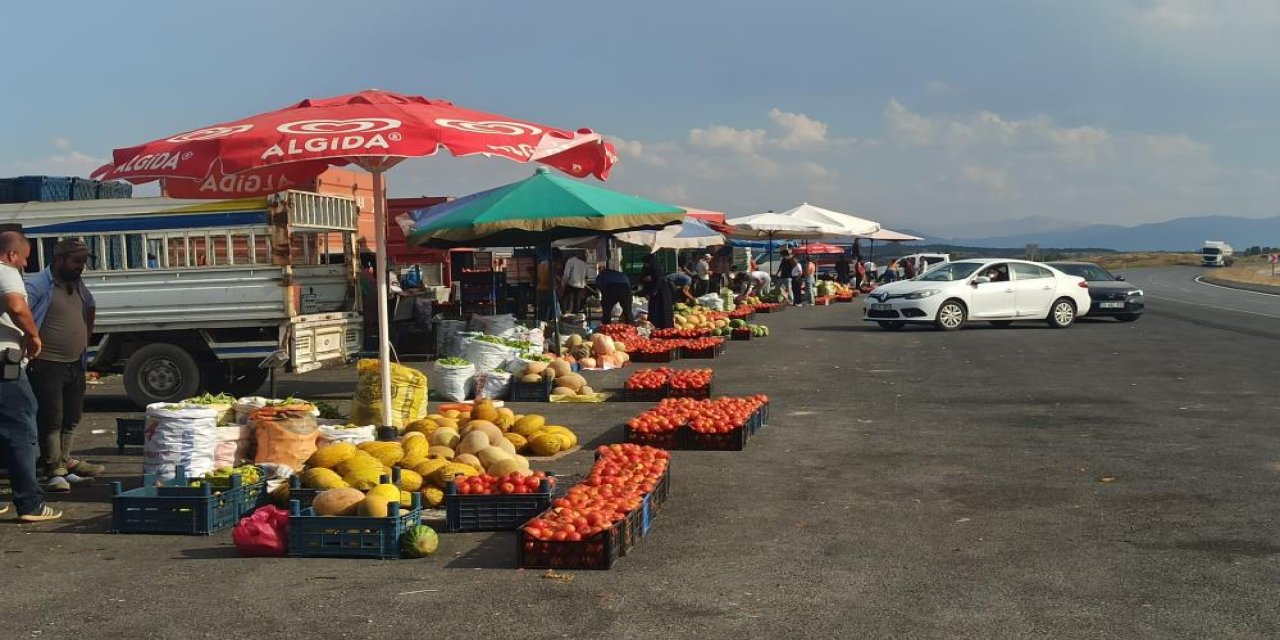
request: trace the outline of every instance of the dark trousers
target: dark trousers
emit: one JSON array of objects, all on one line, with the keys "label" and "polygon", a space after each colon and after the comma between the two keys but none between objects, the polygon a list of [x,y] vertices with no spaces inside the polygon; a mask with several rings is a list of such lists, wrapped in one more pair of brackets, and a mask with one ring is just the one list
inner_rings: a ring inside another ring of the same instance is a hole
[{"label": "dark trousers", "polygon": [[565,294],[564,307],[567,313],[580,313],[585,311],[585,305],[587,297],[587,291],[585,287],[581,287],[565,286]]},{"label": "dark trousers", "polygon": [[38,465],[41,471],[50,475],[66,475],[74,442],[74,433],[82,417],[82,408],[86,387],[84,367],[80,361],[67,363],[33,360],[28,367],[31,386],[38,404],[37,419],[40,447]]},{"label": "dark trousers", "polygon": [[632,310],[632,298],[630,286],[619,283],[600,286],[602,313],[601,324],[607,324],[611,322],[612,310],[615,304],[620,305],[622,310],[622,322],[629,324],[634,322]]},{"label": "dark trousers", "polygon": [[792,277],[790,283],[792,290],[792,300],[794,304],[799,304],[805,300],[802,297],[802,291],[804,283],[803,277]]},{"label": "dark trousers", "polygon": [[36,399],[32,391],[27,375],[24,371],[16,381],[0,381],[0,461],[8,470],[13,502],[20,515],[40,513],[44,505],[36,474],[37,440],[36,411]]},{"label": "dark trousers", "polygon": [[536,291],[535,296],[537,320],[549,322],[555,320],[555,315],[553,307],[554,299],[551,291]]}]

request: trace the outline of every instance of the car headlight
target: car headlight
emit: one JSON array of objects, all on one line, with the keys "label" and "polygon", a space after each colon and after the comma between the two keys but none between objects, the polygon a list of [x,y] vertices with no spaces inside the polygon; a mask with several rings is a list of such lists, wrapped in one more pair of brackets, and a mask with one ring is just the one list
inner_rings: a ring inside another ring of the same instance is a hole
[{"label": "car headlight", "polygon": [[941,289],[926,289],[924,290],[916,291],[905,295],[904,299],[915,300],[926,298],[941,293]]},{"label": "car headlight", "polygon": [[1133,290],[1127,293],[1128,296],[1144,296],[1144,292],[1140,289],[1136,289],[1138,290]]}]

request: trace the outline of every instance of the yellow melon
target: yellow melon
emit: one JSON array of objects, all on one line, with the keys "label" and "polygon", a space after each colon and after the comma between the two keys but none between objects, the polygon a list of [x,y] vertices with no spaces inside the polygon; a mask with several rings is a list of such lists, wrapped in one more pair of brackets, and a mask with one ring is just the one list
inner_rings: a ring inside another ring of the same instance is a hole
[{"label": "yellow melon", "polygon": [[418,473],[410,469],[401,469],[399,473],[400,480],[398,483],[399,488],[404,491],[416,491],[423,485],[423,477]]},{"label": "yellow melon", "polygon": [[392,466],[402,458],[405,457],[405,452],[399,442],[389,442],[375,441],[363,443],[357,446],[358,449],[369,454],[381,462],[384,466],[388,467]]},{"label": "yellow melon", "polygon": [[526,437],[518,433],[512,432],[504,434],[504,438],[511,443],[518,453],[526,447],[528,442]]},{"label": "yellow melon", "polygon": [[336,442],[320,447],[309,457],[305,463],[307,467],[319,467],[327,469],[333,469],[341,463],[356,454],[358,450],[354,445],[346,442]]},{"label": "yellow melon", "polygon": [[473,407],[470,415],[472,420],[483,420],[491,423],[498,418],[499,414],[497,409],[491,400],[485,400],[478,401]]},{"label": "yellow melon", "polygon": [[313,467],[305,470],[302,475],[301,480],[302,486],[306,488],[326,490],[340,488],[345,488],[349,486],[340,475],[333,470],[321,467]]},{"label": "yellow melon", "polygon": [[529,443],[531,451],[539,456],[550,456],[560,452],[568,448],[567,443],[567,439],[561,434],[545,431],[536,435],[530,439]]},{"label": "yellow melon", "polygon": [[484,472],[484,467],[478,458],[472,454],[460,454],[454,458],[453,462],[455,463],[466,464],[472,467],[478,471]]},{"label": "yellow melon", "polygon": [[429,437],[429,444],[432,446],[442,446],[451,448],[455,447],[460,439],[459,433],[456,429],[448,427],[440,427],[433,432]]},{"label": "yellow melon", "polygon": [[444,493],[440,488],[432,487],[428,487],[421,490],[423,501],[425,505],[434,508],[439,507],[444,501]]},{"label": "yellow melon", "polygon": [[350,488],[337,488],[324,491],[316,495],[312,503],[312,507],[318,516],[336,516],[355,515],[359,505],[365,498],[365,494],[358,489]]},{"label": "yellow melon", "polygon": [[425,479],[431,476],[437,470],[449,464],[449,460],[442,458],[437,458],[433,459],[429,459],[415,466],[413,470]]}]

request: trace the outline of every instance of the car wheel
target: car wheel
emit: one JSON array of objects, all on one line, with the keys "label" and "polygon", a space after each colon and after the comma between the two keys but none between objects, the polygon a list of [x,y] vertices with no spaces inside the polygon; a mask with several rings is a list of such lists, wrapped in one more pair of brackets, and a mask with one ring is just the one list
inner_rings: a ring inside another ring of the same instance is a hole
[{"label": "car wheel", "polygon": [[192,356],[179,346],[167,343],[154,343],[142,347],[129,356],[124,373],[124,384],[129,398],[141,406],[159,402],[173,403],[195,395],[201,387],[201,370]]},{"label": "car wheel", "polygon": [[964,305],[959,300],[946,300],[939,308],[935,320],[935,325],[939,330],[948,331],[954,331],[963,328],[966,322],[967,311]]},{"label": "car wheel", "polygon": [[895,331],[903,329],[906,323],[901,321],[879,321],[878,324],[883,329],[891,331]]},{"label": "car wheel", "polygon": [[996,321],[990,321],[991,325],[998,328],[1003,328],[1007,327],[1011,325],[1013,321],[1009,320],[998,320]]},{"label": "car wheel", "polygon": [[1076,316],[1076,308],[1074,303],[1070,300],[1066,298],[1060,298],[1054,302],[1046,319],[1050,327],[1062,329],[1069,327],[1074,323]]},{"label": "car wheel", "polygon": [[1116,319],[1121,322],[1133,322],[1137,320],[1140,316],[1140,314],[1122,314],[1116,316]]}]

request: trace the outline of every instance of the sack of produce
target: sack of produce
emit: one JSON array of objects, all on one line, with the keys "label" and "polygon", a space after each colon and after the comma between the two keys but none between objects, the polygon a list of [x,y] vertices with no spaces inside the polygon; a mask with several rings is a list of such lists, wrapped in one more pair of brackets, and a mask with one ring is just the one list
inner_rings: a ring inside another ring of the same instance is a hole
[{"label": "sack of produce", "polygon": [[493,370],[477,373],[475,377],[475,399],[501,399],[506,397],[510,391],[512,374],[502,370]]},{"label": "sack of produce", "polygon": [[488,335],[482,335],[474,338],[467,346],[465,359],[475,365],[477,371],[488,371],[502,368],[507,361],[519,354],[519,350],[507,345],[504,339]]},{"label": "sack of produce", "polygon": [[233,404],[233,409],[236,422],[240,424],[250,424],[250,418],[252,413],[268,405],[270,400],[264,397],[258,396],[248,396],[237,399]]},{"label": "sack of produce", "polygon": [[476,368],[471,362],[460,358],[452,357],[438,359],[434,364],[434,370],[431,378],[433,382],[431,389],[440,399],[456,402],[466,400],[470,394],[472,382]]},{"label": "sack of produce", "polygon": [[[391,362],[391,426],[401,429],[411,422],[425,417],[427,413],[428,378],[424,373],[414,368]],[[375,359],[361,359],[358,365],[359,379],[352,403],[351,423],[358,425],[380,425],[382,421],[382,393],[379,361]]]},{"label": "sack of produce", "polygon": [[315,417],[308,411],[287,407],[265,407],[252,414],[253,428],[256,434],[257,448],[254,459],[255,463],[274,463],[288,466],[296,471],[301,469],[305,461],[317,448],[318,427]]},{"label": "sack of produce", "polygon": [[214,456],[215,468],[237,466],[240,461],[252,459],[253,443],[253,431],[250,425],[231,424],[217,427],[217,443]]},{"label": "sack of produce", "polygon": [[233,406],[238,401],[234,397],[224,393],[220,394],[205,393],[205,394],[183,400],[180,404],[205,406],[218,412],[218,425],[232,424],[236,418]]},{"label": "sack of produce", "polygon": [[459,357],[466,358],[467,349],[471,341],[484,334],[477,332],[461,331],[456,333],[449,349],[441,355],[449,357]]},{"label": "sack of produce", "polygon": [[455,356],[460,354],[450,352],[454,347],[458,333],[465,330],[466,326],[465,322],[461,320],[455,320],[441,319],[436,322],[436,353],[442,356]]},{"label": "sack of produce", "polygon": [[187,477],[200,477],[214,469],[217,444],[219,411],[205,406],[161,403],[154,403],[147,407],[144,434],[144,473],[154,474],[163,480],[172,479],[176,474],[176,465],[185,466]]},{"label": "sack of produce", "polygon": [[286,555],[288,538],[287,531],[289,516],[288,511],[272,505],[267,505],[242,518],[232,530],[232,539],[241,557],[280,557]]},{"label": "sack of produce", "polygon": [[344,424],[334,425],[319,425],[318,447],[322,447],[332,443],[345,442],[354,445],[375,441],[376,437],[376,427],[372,425],[358,426],[354,424],[347,424],[343,420]]}]

